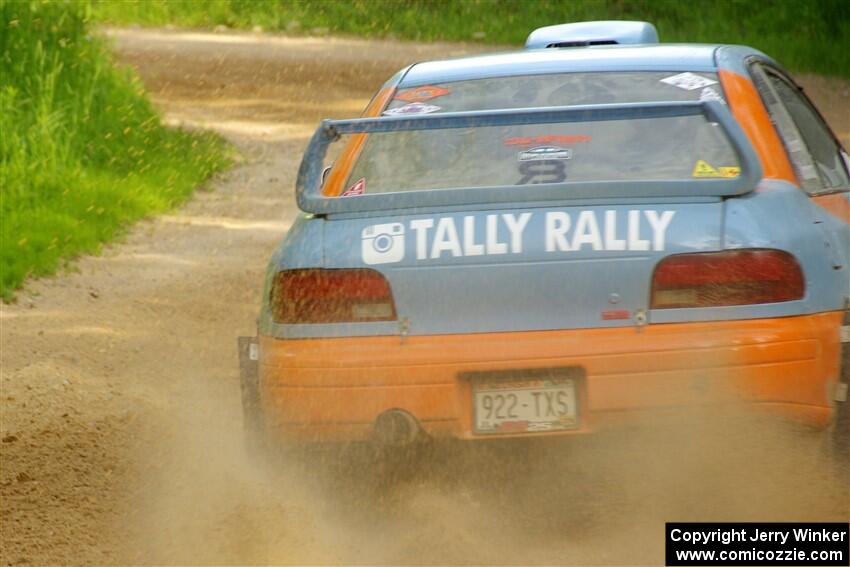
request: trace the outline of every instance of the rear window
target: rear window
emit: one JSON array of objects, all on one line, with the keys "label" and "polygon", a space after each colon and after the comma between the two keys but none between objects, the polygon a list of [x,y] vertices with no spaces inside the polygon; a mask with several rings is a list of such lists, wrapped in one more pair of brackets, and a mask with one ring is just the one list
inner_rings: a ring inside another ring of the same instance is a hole
[{"label": "rear window", "polygon": [[[350,194],[399,192],[430,189],[516,185],[578,181],[657,180],[705,177],[733,177],[738,175],[738,160],[721,127],[700,116],[580,122],[400,132],[370,134],[345,184]],[[650,72],[603,72],[495,78],[427,85],[400,89],[383,115],[411,115],[461,111],[663,101],[722,100],[722,90],[715,74],[704,73]]]}]

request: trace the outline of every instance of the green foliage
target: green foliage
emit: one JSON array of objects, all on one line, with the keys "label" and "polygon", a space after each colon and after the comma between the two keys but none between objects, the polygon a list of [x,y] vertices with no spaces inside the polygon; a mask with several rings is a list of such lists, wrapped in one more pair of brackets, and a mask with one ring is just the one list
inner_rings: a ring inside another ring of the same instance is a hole
[{"label": "green foliage", "polygon": [[128,223],[155,212],[166,210],[185,198],[200,183],[229,163],[222,140],[212,135],[165,129],[147,99],[139,79],[130,70],[114,67],[103,40],[90,34],[89,11],[83,4],[0,0],[0,205],[0,296],[7,301],[26,277],[51,274],[66,261],[84,252],[96,252],[101,244],[115,237]]},{"label": "green foliage", "polygon": [[850,9],[846,0],[702,0],[694,2],[683,0],[278,0],[127,0],[77,0],[90,3],[98,20],[119,24],[174,25],[193,27],[212,27],[218,25],[247,29],[260,26],[267,30],[304,34],[326,29],[330,33],[423,40],[483,41],[489,43],[521,45],[530,30],[546,25],[583,20],[634,19],[651,21],[657,26],[662,41],[746,44],[762,50],[793,70],[850,77]]}]

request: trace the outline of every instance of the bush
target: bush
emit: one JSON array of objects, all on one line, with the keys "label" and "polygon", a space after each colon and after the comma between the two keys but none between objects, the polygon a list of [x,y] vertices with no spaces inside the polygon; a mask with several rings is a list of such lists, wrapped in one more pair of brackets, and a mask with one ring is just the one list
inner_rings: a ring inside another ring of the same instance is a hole
[{"label": "bush", "polygon": [[167,210],[183,200],[200,183],[229,164],[224,143],[215,136],[165,128],[146,97],[141,81],[130,71],[114,66],[104,41],[90,32],[90,10],[83,4],[0,0],[0,159],[0,213],[3,219],[0,228],[0,294],[7,301],[27,276],[51,275],[61,264],[83,252],[95,252],[131,222],[152,213]]}]

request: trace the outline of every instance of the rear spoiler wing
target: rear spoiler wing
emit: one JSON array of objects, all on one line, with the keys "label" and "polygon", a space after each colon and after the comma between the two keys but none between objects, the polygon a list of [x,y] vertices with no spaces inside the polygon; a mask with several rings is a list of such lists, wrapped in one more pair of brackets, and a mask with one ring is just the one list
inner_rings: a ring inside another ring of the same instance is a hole
[{"label": "rear spoiler wing", "polygon": [[[343,120],[324,120],[311,138],[300,166],[296,182],[296,197],[299,208],[305,212],[318,214],[352,213],[495,203],[519,203],[626,197],[711,197],[739,195],[751,191],[763,176],[760,162],[745,134],[725,105],[717,101],[689,101],[616,104],[458,112],[407,117],[386,117]],[[343,198],[321,195],[323,162],[328,146],[344,134],[371,133],[478,127],[678,117],[703,114],[710,122],[718,123],[725,132],[739,160],[741,171],[736,178],[690,178],[678,180],[598,181],[579,181],[522,186],[521,191],[512,185],[468,188],[464,187],[362,195]]]}]

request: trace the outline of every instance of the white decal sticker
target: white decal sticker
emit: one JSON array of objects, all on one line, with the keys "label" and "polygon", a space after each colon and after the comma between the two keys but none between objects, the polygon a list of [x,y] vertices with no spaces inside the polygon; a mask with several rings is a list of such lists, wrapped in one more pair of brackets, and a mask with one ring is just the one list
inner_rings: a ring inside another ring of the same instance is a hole
[{"label": "white decal sticker", "polygon": [[440,106],[426,104],[419,102],[415,102],[397,108],[386,110],[382,113],[389,116],[406,115],[425,114],[435,112],[441,110]]},{"label": "white decal sticker", "polygon": [[[463,220],[463,239],[460,238],[454,219],[450,217],[440,218],[436,225],[429,255],[431,259],[440,258],[445,251],[454,257],[515,253],[523,253],[523,233],[533,213],[523,213],[518,216],[513,214],[487,215],[485,223],[485,243],[476,243],[475,238],[476,216],[465,216]],[[417,246],[417,257],[421,258],[426,247],[427,230],[433,223],[422,224],[413,220],[410,227],[416,230]],[[501,220],[509,236],[509,242],[499,242],[499,220]]]},{"label": "white decal sticker", "polygon": [[427,258],[427,231],[434,226],[434,219],[417,219],[410,222],[411,229],[416,233],[415,239],[416,241],[416,257],[420,260]]},{"label": "white decal sticker", "polygon": [[630,210],[628,213],[628,228],[627,232],[628,236],[628,250],[649,251],[649,241],[640,238],[640,211],[634,210]]},{"label": "white decal sticker", "polygon": [[463,255],[454,221],[451,217],[444,217],[438,221],[433,242],[430,256],[432,259],[439,258],[444,251],[451,252],[451,255],[456,257]]},{"label": "white decal sticker", "polygon": [[647,220],[650,225],[653,235],[653,250],[664,250],[665,246],[665,237],[666,231],[674,215],[674,211],[663,211],[659,217],[658,212],[653,210],[644,211]]},{"label": "white decal sticker", "polygon": [[511,253],[522,253],[522,240],[523,232],[533,213],[522,213],[518,218],[512,214],[503,214],[502,217],[511,235]]},{"label": "white decal sticker", "polygon": [[572,250],[580,250],[584,244],[589,244],[593,250],[602,250],[603,246],[599,229],[594,211],[582,211],[579,215],[575,227],[572,245]]},{"label": "white decal sticker", "polygon": [[546,219],[545,233],[546,237],[545,248],[546,252],[561,251],[570,251],[572,249],[567,242],[565,235],[570,228],[571,222],[569,214],[564,212],[547,212]]},{"label": "white decal sticker", "polygon": [[626,240],[617,238],[616,230],[617,230],[616,218],[617,212],[614,210],[607,210],[605,213],[605,249],[611,251],[621,251],[626,250]]},{"label": "white decal sticker", "polygon": [[473,256],[484,255],[485,251],[484,244],[475,242],[475,217],[471,215],[464,217],[464,243],[463,247],[465,256]]},{"label": "white decal sticker", "polygon": [[[638,210],[619,211],[606,209],[601,215],[598,211],[584,210],[574,214],[562,211],[548,211],[537,223],[543,222],[543,248],[547,253],[589,250],[598,251],[665,251],[666,235],[676,211]],[[513,254],[520,254],[528,249],[527,229],[535,222],[534,213],[526,212],[519,214],[487,214],[482,216],[468,215],[458,218],[450,217],[415,219],[410,221],[409,227],[413,235],[416,260],[433,260],[445,257],[462,257]],[[401,262],[405,256],[405,226],[399,222],[368,226],[362,230],[362,257],[365,264],[379,264]],[[538,246],[531,246],[532,251],[539,250]],[[540,234],[539,230],[531,234]]]},{"label": "white decal sticker", "polygon": [[714,87],[704,87],[700,93],[699,101],[717,101],[725,105],[727,103],[724,99],[717,91]]},{"label": "white decal sticker", "polygon": [[662,79],[659,81],[689,91],[705,87],[717,83],[717,81],[689,72],[685,72]]},{"label": "white decal sticker", "polygon": [[557,159],[571,159],[572,155],[572,150],[555,146],[539,146],[520,152],[518,155],[518,160],[522,162],[525,161],[531,161]]},{"label": "white decal sticker", "polygon": [[399,262],[404,258],[405,250],[405,229],[401,223],[387,223],[374,225],[364,228],[362,232],[362,260],[369,265]]},{"label": "white decal sticker", "polygon": [[507,253],[507,244],[498,240],[498,215],[493,214],[487,215],[486,224],[486,247],[487,255],[503,254]]}]

